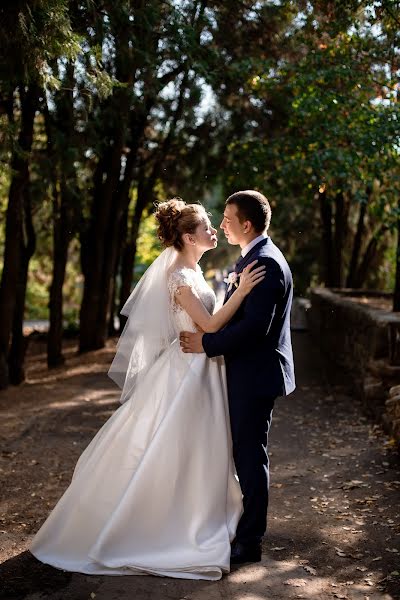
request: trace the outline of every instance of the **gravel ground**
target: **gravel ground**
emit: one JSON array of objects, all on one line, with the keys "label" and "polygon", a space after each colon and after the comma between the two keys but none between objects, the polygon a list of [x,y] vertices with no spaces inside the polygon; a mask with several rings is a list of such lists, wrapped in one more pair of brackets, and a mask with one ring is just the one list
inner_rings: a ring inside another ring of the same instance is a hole
[{"label": "gravel ground", "polygon": [[67,341],[66,365],[49,372],[45,366],[44,344],[39,342],[32,343],[27,368],[27,381],[21,386],[0,392],[1,478],[0,501],[0,575],[1,579],[0,598],[10,600],[115,600],[184,600],[261,600],[293,598],[367,600],[391,600],[400,598],[399,522],[400,472],[399,458],[389,438],[364,414],[359,402],[352,397],[349,384],[343,374],[332,372],[327,363],[321,360],[307,333],[294,333],[298,388],[294,394],[276,403],[270,441],[271,461],[271,496],[268,529],[262,563],[238,567],[217,583],[140,576],[124,577],[88,576],[63,572],[41,564],[27,550],[29,541],[67,486],[79,455],[98,429],[118,406],[118,391],[105,374],[114,354],[115,343],[111,340],[105,349],[82,356],[77,356],[74,341]]}]

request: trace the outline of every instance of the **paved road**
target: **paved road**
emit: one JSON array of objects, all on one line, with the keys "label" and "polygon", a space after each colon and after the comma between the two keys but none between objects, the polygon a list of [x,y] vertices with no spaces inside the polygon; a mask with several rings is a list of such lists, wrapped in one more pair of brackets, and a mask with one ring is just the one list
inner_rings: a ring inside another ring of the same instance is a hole
[{"label": "paved road", "polygon": [[330,374],[327,363],[322,362],[306,333],[295,333],[295,347],[298,388],[290,397],[279,401],[275,410],[270,444],[271,454],[271,500],[269,518],[269,532],[265,542],[262,563],[235,569],[217,583],[140,576],[124,577],[102,577],[65,573],[40,564],[27,552],[21,552],[4,563],[0,570],[5,588],[0,598],[32,600],[257,600],[300,598],[328,600],[338,598],[353,600],[392,600],[399,597],[399,530],[399,498],[400,476],[398,459],[385,435],[364,415],[360,405],[350,394],[347,380],[336,374]]}]

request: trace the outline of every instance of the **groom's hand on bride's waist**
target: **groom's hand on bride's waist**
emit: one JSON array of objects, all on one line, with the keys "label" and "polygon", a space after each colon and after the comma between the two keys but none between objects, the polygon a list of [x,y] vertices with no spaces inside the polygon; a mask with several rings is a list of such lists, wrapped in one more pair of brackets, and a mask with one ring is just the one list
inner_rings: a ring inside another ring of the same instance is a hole
[{"label": "groom's hand on bride's waist", "polygon": [[203,331],[196,332],[196,333],[184,331],[180,333],[180,344],[181,348],[184,353],[203,353],[204,351],[202,343]]}]

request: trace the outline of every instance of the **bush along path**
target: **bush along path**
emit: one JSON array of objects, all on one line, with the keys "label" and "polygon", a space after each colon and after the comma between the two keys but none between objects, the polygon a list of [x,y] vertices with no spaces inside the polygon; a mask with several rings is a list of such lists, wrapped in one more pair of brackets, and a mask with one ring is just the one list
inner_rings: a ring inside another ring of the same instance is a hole
[{"label": "bush along path", "polygon": [[104,349],[77,357],[74,342],[68,342],[66,365],[49,372],[45,367],[45,354],[39,343],[29,357],[26,384],[0,393],[1,470],[0,504],[1,508],[0,537],[0,598],[10,600],[82,600],[148,600],[261,600],[293,598],[367,600],[392,600],[400,597],[399,516],[400,479],[399,458],[390,439],[364,414],[361,406],[351,393],[350,382],[340,374],[331,372],[306,333],[294,334],[298,389],[290,397],[277,400],[270,439],[271,467],[271,494],[268,531],[261,563],[237,567],[217,583],[141,576],[101,577],[67,573],[41,564],[27,550],[29,541],[67,486],[79,455],[98,429],[118,406],[118,392],[105,374],[116,345],[110,341]]}]

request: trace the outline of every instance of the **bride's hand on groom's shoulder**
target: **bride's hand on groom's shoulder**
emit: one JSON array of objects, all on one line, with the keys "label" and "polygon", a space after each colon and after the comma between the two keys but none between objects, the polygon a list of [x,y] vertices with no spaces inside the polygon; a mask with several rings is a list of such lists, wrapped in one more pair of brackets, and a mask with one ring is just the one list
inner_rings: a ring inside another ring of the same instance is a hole
[{"label": "bride's hand on groom's shoulder", "polygon": [[259,260],[255,260],[245,267],[240,274],[239,281],[239,285],[237,290],[243,297],[247,296],[254,287],[264,279],[266,270],[265,264],[255,268],[255,266]]},{"label": "bride's hand on groom's shoulder", "polygon": [[180,342],[181,350],[185,353],[203,353],[204,351],[202,343],[202,339],[204,332],[201,330],[195,333],[191,332],[186,332],[184,331],[180,333]]}]

